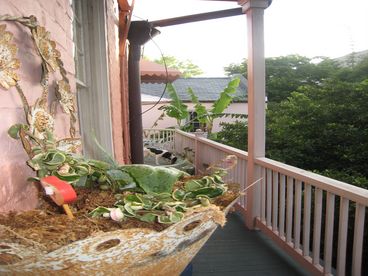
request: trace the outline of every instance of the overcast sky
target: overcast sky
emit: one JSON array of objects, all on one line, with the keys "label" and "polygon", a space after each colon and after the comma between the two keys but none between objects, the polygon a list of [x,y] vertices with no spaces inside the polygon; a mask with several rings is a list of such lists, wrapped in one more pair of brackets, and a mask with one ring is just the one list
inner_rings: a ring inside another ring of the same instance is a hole
[{"label": "overcast sky", "polygon": [[[267,57],[271,57],[292,54],[298,54],[309,57],[326,56],[333,58],[345,55],[353,51],[359,51],[368,49],[368,0],[273,0],[272,4],[265,12],[265,53]],[[153,39],[165,55],[175,56],[179,60],[190,60],[205,72],[204,76],[224,76],[223,67],[233,63],[240,63],[247,54],[247,44],[246,15],[232,17],[160,28],[161,33]],[[234,2],[225,2],[190,0],[136,0],[132,20],[145,20],[149,21],[217,10],[235,8],[239,6]],[[144,48],[144,55],[152,59],[160,58],[160,51],[154,43],[148,42]]]}]

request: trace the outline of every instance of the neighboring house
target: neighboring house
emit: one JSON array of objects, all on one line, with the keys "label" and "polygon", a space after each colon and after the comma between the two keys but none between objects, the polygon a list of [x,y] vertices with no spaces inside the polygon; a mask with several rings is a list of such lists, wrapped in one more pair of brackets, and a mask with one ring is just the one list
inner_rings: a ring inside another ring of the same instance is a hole
[{"label": "neighboring house", "polygon": [[[198,128],[198,123],[193,120],[195,117],[194,108],[187,91],[190,87],[198,97],[200,101],[208,110],[218,98],[231,79],[230,77],[200,77],[198,78],[179,78],[172,83],[176,90],[178,95],[188,107],[190,114],[187,120],[193,124],[194,128]],[[156,128],[164,128],[176,126],[176,119],[165,116],[162,120],[157,121],[163,111],[158,109],[162,106],[167,104],[169,96],[166,90],[164,94],[165,84],[151,83],[141,83],[142,103],[142,112],[144,112],[142,119],[144,128],[150,128],[157,122]],[[247,91],[247,82],[245,78],[240,76],[241,80],[233,101],[224,113],[239,114],[248,114]],[[216,119],[214,123],[213,132],[217,132],[221,129],[220,122],[231,122],[237,120],[234,118],[226,117]],[[147,100],[147,95],[157,97],[157,101]],[[163,97],[159,102],[158,99],[162,96]]]}]

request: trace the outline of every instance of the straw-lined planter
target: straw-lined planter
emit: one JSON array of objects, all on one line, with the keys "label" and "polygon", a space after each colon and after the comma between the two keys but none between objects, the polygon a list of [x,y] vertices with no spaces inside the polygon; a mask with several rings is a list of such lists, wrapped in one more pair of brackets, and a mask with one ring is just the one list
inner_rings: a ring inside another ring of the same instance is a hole
[{"label": "straw-lined planter", "polygon": [[225,212],[215,208],[206,208],[197,213],[193,213],[182,221],[171,226],[160,233],[150,229],[128,229],[96,234],[87,238],[62,247],[54,251],[47,253],[33,247],[17,244],[1,244],[0,249],[1,254],[8,254],[18,258],[18,262],[6,265],[0,265],[0,273],[11,273],[25,275],[47,275],[51,273],[65,275],[179,275],[215,230],[218,224],[225,224]]},{"label": "straw-lined planter", "polygon": [[[77,154],[80,141],[75,135],[76,110],[68,79],[54,41],[50,40],[50,33],[40,26],[35,17],[16,17],[5,15],[0,17],[0,21],[14,22],[29,29],[37,52],[41,57],[42,74],[40,80],[42,93],[32,106],[28,101],[20,85],[17,73],[20,63],[16,57],[17,47],[12,42],[13,35],[6,30],[6,25],[0,25],[0,88],[7,90],[14,85],[22,101],[27,122],[13,125],[8,132],[11,138],[20,139],[29,159],[26,163],[36,171],[36,176],[29,179],[38,186],[41,200],[37,210],[19,213],[0,214],[0,274],[21,275],[47,275],[52,274],[73,275],[177,275],[182,271],[218,226],[224,224],[226,214],[239,193],[236,189],[230,189],[221,177],[236,164],[236,158],[230,155],[217,164],[212,164],[202,176],[191,176],[174,168],[166,168],[143,165],[120,165],[107,155],[104,161],[89,159]],[[54,127],[55,107],[58,103],[70,117],[70,137],[57,140],[53,134]],[[56,102],[48,103],[49,83],[49,73],[60,71],[61,80],[56,81]],[[96,140],[96,146],[103,150]],[[63,208],[68,216],[62,213]]]}]

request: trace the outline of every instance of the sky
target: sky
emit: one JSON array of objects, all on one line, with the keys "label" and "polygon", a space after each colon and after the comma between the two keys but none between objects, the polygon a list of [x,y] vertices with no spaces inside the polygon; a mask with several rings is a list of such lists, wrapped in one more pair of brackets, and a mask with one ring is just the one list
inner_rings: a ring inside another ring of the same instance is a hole
[{"label": "sky", "polygon": [[[265,10],[265,57],[272,57],[296,54],[309,57],[324,56],[332,58],[343,56],[352,52],[357,52],[368,49],[368,0],[273,0],[271,6]],[[219,77],[224,76],[224,67],[232,63],[240,63],[247,55],[247,36],[246,15],[231,17],[159,28],[161,33],[153,38],[154,42],[150,41],[144,45],[143,55],[151,59],[159,59],[162,53],[169,56],[173,56],[181,61],[189,60],[200,67],[206,77]],[[191,0],[135,0],[132,21],[143,20],[149,21],[239,7],[236,2],[207,1]]]}]

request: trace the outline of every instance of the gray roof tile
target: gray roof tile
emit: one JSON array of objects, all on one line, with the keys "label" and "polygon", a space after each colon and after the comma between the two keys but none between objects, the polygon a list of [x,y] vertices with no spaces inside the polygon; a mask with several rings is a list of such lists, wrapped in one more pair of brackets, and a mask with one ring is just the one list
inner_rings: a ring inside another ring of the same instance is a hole
[{"label": "gray roof tile", "polygon": [[[202,78],[180,78],[174,81],[173,84],[180,98],[184,101],[190,101],[190,98],[186,91],[190,87],[198,97],[200,102],[212,102],[218,99],[219,95],[227,85],[231,78],[232,77],[217,77],[213,78],[209,77],[204,77]],[[141,83],[141,93],[150,95],[160,97],[165,87],[165,84],[147,83]],[[234,102],[243,102],[247,100],[247,80],[242,76],[240,76],[241,81],[234,97]],[[168,94],[166,91],[163,97],[169,98]]]}]

